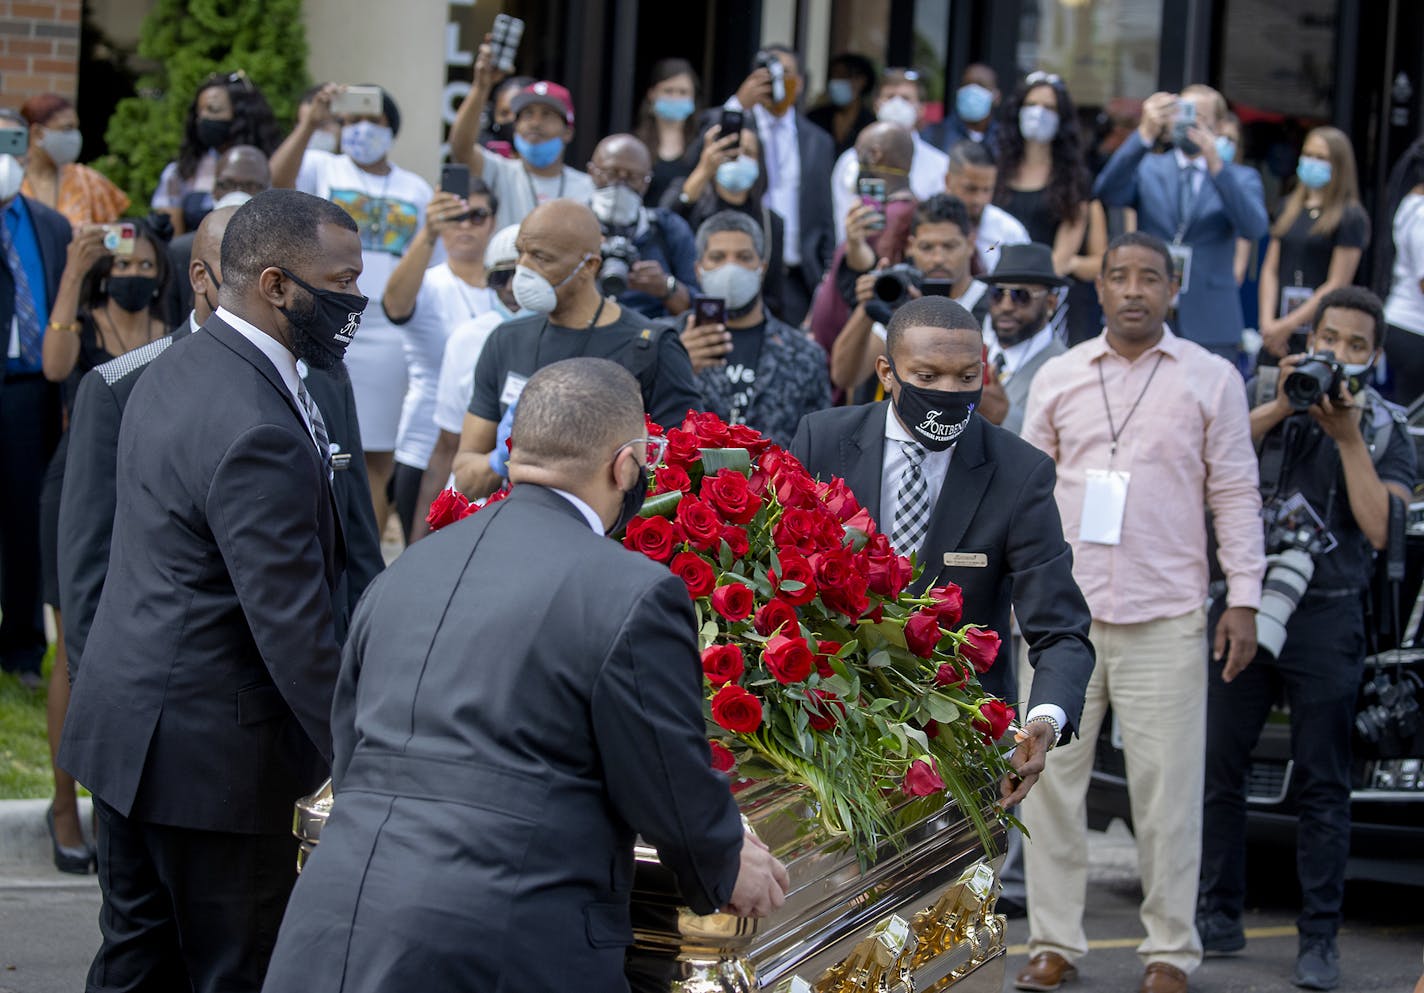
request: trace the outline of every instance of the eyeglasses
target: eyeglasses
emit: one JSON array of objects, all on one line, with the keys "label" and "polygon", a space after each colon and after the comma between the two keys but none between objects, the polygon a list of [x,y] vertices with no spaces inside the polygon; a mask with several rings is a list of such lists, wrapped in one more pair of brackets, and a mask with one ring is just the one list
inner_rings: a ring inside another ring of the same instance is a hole
[{"label": "eyeglasses", "polygon": [[591,166],[588,171],[590,177],[594,180],[596,185],[602,187],[621,184],[634,189],[647,184],[652,180],[651,175],[634,173],[630,171],[617,169],[607,170],[597,166]]},{"label": "eyeglasses", "polygon": [[468,221],[477,226],[481,225],[488,221],[493,214],[489,209],[482,207],[477,207],[450,219],[451,223],[458,224]]},{"label": "eyeglasses", "polygon": [[992,303],[999,304],[1007,296],[1015,306],[1025,306],[1034,300],[1043,298],[1048,293],[1047,289],[1031,290],[1020,287],[1007,288],[999,285],[990,286],[988,294]]},{"label": "eyeglasses", "polygon": [[1057,74],[1040,71],[1036,71],[1025,76],[1025,85],[1030,87],[1042,84],[1046,84],[1061,89],[1064,85],[1062,78]]},{"label": "eyeglasses", "polygon": [[489,288],[497,290],[503,289],[509,285],[514,275],[514,269],[494,269],[486,273],[487,284]]},{"label": "eyeglasses", "polygon": [[651,436],[633,439],[621,446],[620,449],[634,445],[645,444],[645,467],[654,467],[660,464],[667,447],[668,439],[664,436]]}]

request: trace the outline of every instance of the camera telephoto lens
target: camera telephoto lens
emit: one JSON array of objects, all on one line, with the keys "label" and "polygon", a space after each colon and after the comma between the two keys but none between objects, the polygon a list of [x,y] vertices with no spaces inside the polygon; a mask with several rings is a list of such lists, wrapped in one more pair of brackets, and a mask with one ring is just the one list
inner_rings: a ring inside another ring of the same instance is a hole
[{"label": "camera telephoto lens", "polygon": [[1272,659],[1277,658],[1286,640],[1286,627],[1308,586],[1314,570],[1314,560],[1309,551],[1299,548],[1286,548],[1278,554],[1268,556],[1268,567],[1263,583],[1260,607],[1256,619],[1258,654]]},{"label": "camera telephoto lens", "polygon": [[1337,392],[1342,373],[1339,365],[1328,354],[1319,358],[1312,357],[1304,361],[1285,377],[1283,392],[1294,411],[1304,411],[1319,402],[1322,396],[1333,395]]},{"label": "camera telephoto lens", "polygon": [[873,297],[895,308],[909,300],[909,290],[911,286],[919,287],[922,280],[921,272],[904,262],[878,272],[872,288]]}]

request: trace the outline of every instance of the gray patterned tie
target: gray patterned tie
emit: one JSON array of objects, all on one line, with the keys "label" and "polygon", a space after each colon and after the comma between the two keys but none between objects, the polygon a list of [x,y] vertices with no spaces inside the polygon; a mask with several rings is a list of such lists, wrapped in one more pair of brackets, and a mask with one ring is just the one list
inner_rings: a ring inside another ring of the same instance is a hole
[{"label": "gray patterned tie", "polygon": [[298,379],[298,397],[305,411],[310,422],[316,445],[324,465],[330,468],[331,456],[329,439],[321,412],[306,390],[304,382]]},{"label": "gray patterned tie", "polygon": [[922,465],[929,451],[916,442],[900,441],[900,446],[908,463],[899,480],[897,512],[891,537],[891,542],[897,553],[906,556],[916,553],[927,532],[932,508],[929,489]]}]

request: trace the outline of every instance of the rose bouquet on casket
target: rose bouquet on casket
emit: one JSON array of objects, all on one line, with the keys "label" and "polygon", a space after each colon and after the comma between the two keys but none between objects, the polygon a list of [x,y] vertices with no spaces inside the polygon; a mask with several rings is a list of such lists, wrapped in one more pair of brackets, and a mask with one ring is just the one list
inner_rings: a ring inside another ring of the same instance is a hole
[{"label": "rose bouquet on casket", "polygon": [[[918,820],[950,795],[990,848],[990,828],[983,817],[984,790],[1010,769],[996,744],[1014,720],[1012,707],[983,693],[976,677],[996,659],[1000,640],[992,630],[963,624],[961,591],[951,583],[916,596],[906,592],[919,573],[912,560],[896,554],[841,478],[819,483],[789,454],[746,426],[728,425],[711,413],[691,413],[680,428],[668,430],[665,460],[654,469],[649,498],[622,538],[624,546],[665,564],[684,581],[695,607],[705,684],[705,706],[713,766],[739,778],[787,777],[810,788],[826,830],[845,836],[867,862],[883,842],[895,842],[897,826]],[[434,529],[480,509],[449,490],[430,509]]]}]

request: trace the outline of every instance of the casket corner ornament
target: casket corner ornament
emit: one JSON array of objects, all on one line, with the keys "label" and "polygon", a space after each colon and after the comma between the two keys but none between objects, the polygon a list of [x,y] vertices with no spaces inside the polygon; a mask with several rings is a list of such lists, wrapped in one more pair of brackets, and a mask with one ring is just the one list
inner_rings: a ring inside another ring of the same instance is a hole
[{"label": "casket corner ornament", "polygon": [[[996,632],[964,621],[962,591],[952,583],[921,590],[914,559],[898,555],[842,479],[816,480],[797,459],[745,425],[727,425],[712,414],[690,413],[681,427],[666,431],[647,501],[621,537],[624,546],[666,565],[683,580],[694,603],[704,675],[704,707],[712,768],[724,773],[748,827],[785,863],[792,884],[783,907],[764,920],[692,913],[652,847],[638,845],[631,909],[634,941],[625,962],[634,993],[907,993],[1002,990],[1006,919],[995,912],[1007,816],[998,805],[998,781],[1012,772],[1004,748],[1015,730],[1013,708],[985,693],[978,679],[1001,653]],[[295,827],[306,861],[333,806],[330,785],[298,804]],[[434,530],[480,509],[450,490],[433,504],[428,522]],[[649,421],[649,436],[665,434]]]}]

